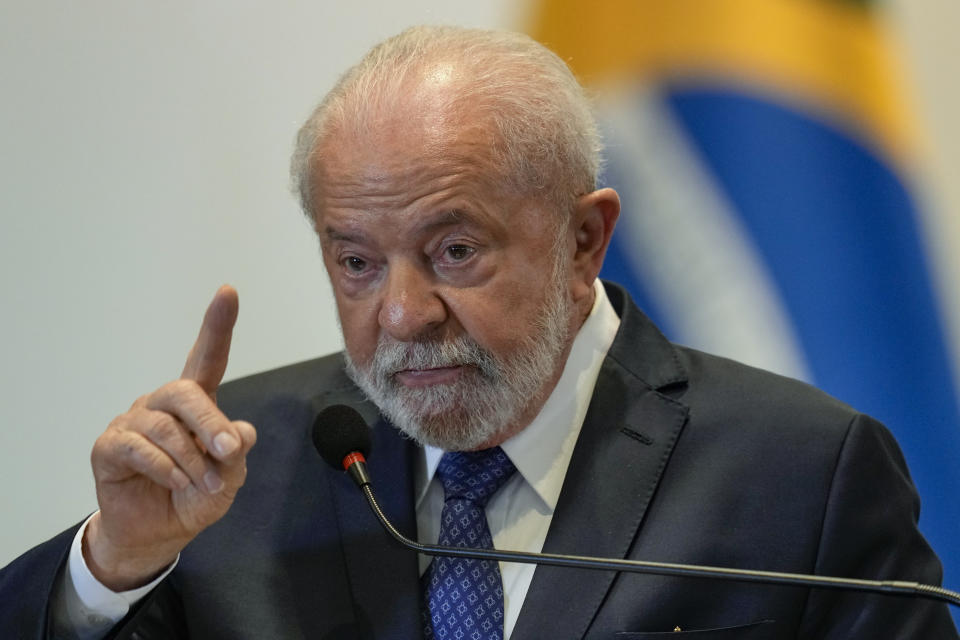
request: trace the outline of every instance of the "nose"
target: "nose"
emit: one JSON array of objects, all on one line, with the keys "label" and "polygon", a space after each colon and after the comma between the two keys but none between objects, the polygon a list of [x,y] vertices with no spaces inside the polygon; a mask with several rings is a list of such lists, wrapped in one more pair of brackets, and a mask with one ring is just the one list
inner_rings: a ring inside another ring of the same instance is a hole
[{"label": "nose", "polygon": [[448,310],[436,291],[435,284],[429,275],[415,265],[399,264],[391,267],[385,285],[385,291],[379,313],[379,324],[384,331],[397,341],[412,341],[435,330],[447,319]]}]

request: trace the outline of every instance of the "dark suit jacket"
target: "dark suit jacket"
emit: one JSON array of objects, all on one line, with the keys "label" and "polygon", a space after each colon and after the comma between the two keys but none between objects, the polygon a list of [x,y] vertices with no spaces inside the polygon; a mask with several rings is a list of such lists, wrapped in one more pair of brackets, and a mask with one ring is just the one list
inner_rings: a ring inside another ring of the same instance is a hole
[{"label": "dark suit jacket", "polygon": [[[899,449],[883,426],[805,384],[670,344],[618,287],[607,288],[623,323],[602,369],[545,544],[545,551],[843,576],[940,582],[939,562],[916,529],[918,501]],[[374,424],[370,469],[382,507],[402,532],[415,534],[412,464],[416,449],[382,421],[343,374],[340,356],[331,356],[231,382],[218,395],[227,414],[255,423],[260,437],[248,460],[249,477],[230,512],[187,547],[175,571],[125,622],[118,638],[420,638],[418,558],[390,541],[349,479],[325,466],[312,447],[308,433],[317,410],[336,402],[354,405]],[[655,638],[678,627],[695,638],[957,638],[945,606],[906,598],[720,581],[538,567],[512,637],[516,640],[568,638]],[[0,576],[4,629],[16,629],[23,638],[44,637],[44,606],[73,534],[70,530],[12,563]]]}]

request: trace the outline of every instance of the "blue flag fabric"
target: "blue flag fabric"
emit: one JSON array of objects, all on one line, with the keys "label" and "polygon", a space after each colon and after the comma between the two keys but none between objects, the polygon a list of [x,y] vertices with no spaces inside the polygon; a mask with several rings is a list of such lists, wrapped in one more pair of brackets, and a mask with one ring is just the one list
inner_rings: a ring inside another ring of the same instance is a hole
[{"label": "blue flag fabric", "polygon": [[671,339],[806,380],[887,424],[900,442],[922,500],[920,527],[944,563],[946,586],[960,586],[960,415],[955,368],[924,238],[923,218],[912,193],[909,167],[910,126],[896,100],[896,76],[871,4],[818,0],[688,0],[590,3],[559,0],[542,2],[534,35],[566,59],[583,79],[605,89],[600,111],[609,152],[605,183],[621,192],[624,208],[602,275],[624,284]]}]

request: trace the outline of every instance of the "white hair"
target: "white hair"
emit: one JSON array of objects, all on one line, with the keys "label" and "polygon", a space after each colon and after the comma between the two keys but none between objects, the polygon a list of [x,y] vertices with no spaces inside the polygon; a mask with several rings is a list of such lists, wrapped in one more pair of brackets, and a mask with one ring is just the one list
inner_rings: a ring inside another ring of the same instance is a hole
[{"label": "white hair", "polygon": [[314,220],[315,195],[322,186],[315,183],[322,142],[335,131],[346,129],[361,131],[404,93],[400,90],[428,65],[440,62],[453,62],[461,82],[448,98],[450,107],[478,115],[491,134],[491,156],[498,183],[516,194],[536,197],[554,206],[560,215],[570,214],[578,197],[595,190],[601,163],[602,144],[588,97],[565,63],[557,55],[525,35],[511,32],[436,26],[413,27],[373,47],[358,64],[347,71],[311,114],[299,132],[291,164],[292,188],[299,196],[305,215]]}]

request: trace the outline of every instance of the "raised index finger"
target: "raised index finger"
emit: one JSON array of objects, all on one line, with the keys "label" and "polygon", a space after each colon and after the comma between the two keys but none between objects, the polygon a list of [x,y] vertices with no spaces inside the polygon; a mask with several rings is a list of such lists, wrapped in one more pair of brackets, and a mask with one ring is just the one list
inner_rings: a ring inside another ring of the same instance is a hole
[{"label": "raised index finger", "polygon": [[238,315],[239,304],[237,291],[229,285],[223,285],[218,290],[206,311],[198,337],[188,355],[181,378],[196,381],[212,398],[226,371],[233,328]]}]

